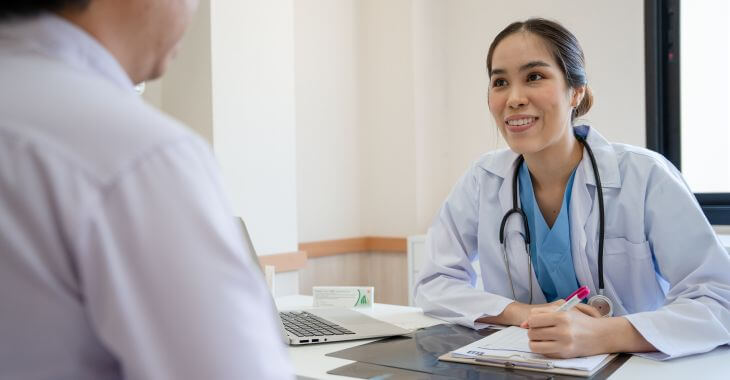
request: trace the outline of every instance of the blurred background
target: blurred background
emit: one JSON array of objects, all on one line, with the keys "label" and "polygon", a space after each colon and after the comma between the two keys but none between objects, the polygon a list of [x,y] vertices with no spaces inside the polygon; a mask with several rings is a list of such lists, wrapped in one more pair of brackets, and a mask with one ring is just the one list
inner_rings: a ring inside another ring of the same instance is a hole
[{"label": "blurred background", "polygon": [[408,278],[418,266],[406,255],[409,248],[417,249],[431,221],[454,183],[481,154],[504,146],[487,107],[486,95],[488,83],[485,61],[488,46],[497,33],[511,22],[539,16],[559,21],[575,34],[585,50],[589,83],[596,99],[592,110],[580,121],[596,128],[610,140],[645,146],[644,5],[641,1],[621,0],[608,2],[524,0],[504,2],[466,0],[256,0],[216,1],[201,0],[200,9],[177,57],[164,79],[146,84],[144,99],[191,127],[209,142],[220,164],[235,213],[245,219],[262,262],[277,266],[276,294],[311,294],[311,285],[375,285],[377,302],[408,303]]}]

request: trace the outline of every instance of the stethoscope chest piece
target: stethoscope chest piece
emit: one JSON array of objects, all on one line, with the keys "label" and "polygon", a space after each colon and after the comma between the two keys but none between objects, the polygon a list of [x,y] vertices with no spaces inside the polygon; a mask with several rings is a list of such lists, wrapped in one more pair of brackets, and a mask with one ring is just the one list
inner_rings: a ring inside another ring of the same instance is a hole
[{"label": "stethoscope chest piece", "polygon": [[599,294],[593,296],[588,299],[588,304],[598,310],[602,317],[613,317],[613,303],[609,297]]}]

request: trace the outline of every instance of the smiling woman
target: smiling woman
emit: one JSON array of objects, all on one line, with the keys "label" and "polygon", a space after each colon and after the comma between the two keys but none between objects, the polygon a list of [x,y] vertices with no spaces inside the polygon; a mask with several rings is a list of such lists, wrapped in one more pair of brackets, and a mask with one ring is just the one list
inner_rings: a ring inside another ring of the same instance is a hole
[{"label": "smiling woman", "polygon": [[[575,119],[589,111],[593,100],[588,88],[583,51],[574,35],[557,23],[539,18],[511,24],[497,35],[489,48],[487,63],[489,78],[488,107],[509,149],[489,153],[477,160],[452,190],[429,231],[426,244],[429,256],[418,276],[415,293],[416,303],[431,315],[477,329],[482,322],[528,326],[531,350],[553,357],[573,357],[612,352],[651,352],[644,355],[663,359],[704,352],[730,342],[730,280],[726,274],[730,269],[730,260],[679,172],[663,156],[639,147],[607,142],[593,127],[574,125]],[[558,312],[556,307],[579,286],[587,286],[595,297],[569,312]],[[699,331],[690,337],[670,333],[660,326],[671,326],[672,331]],[[476,271],[480,269],[483,289],[475,289]],[[604,242],[607,266],[604,271]],[[478,269],[471,264],[478,260]]]}]

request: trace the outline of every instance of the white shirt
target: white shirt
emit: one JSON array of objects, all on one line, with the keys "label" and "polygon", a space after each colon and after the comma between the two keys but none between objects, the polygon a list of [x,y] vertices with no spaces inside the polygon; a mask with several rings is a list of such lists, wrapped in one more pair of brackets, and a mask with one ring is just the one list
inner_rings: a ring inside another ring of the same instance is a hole
[{"label": "white shirt", "polygon": [[[705,352],[730,342],[730,258],[713,231],[693,195],[676,169],[666,159],[648,150],[621,144],[610,144],[595,129],[590,129],[586,138],[595,155],[605,198],[605,236],[604,259],[605,294],[614,302],[614,315],[625,316],[643,337],[661,352],[645,356],[664,359]],[[509,149],[486,154],[472,166],[453,189],[428,232],[426,245],[429,256],[418,276],[415,292],[416,303],[431,315],[470,327],[479,327],[476,318],[499,315],[514,299],[499,239],[500,224],[504,214],[512,208],[512,181],[517,155]],[[588,287],[594,296],[598,291],[598,200],[593,172],[586,150],[576,170],[569,207],[573,264],[578,282]],[[529,270],[523,236],[524,228],[520,217],[511,217],[505,229],[511,277],[518,302],[529,303],[531,280],[533,285],[533,303],[546,303],[533,269]]]},{"label": "white shirt", "polygon": [[248,257],[241,235],[222,191],[217,167],[206,144],[177,122],[148,106],[137,96],[129,79],[113,56],[89,35],[61,18],[48,15],[25,21],[0,24],[0,264],[0,379],[262,379],[291,377],[292,370],[273,313],[272,301],[259,274]]}]

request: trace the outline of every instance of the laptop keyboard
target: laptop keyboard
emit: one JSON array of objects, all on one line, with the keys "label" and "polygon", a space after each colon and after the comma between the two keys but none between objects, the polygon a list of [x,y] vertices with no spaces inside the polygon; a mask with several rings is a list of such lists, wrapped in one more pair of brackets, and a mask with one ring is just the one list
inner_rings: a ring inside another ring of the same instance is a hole
[{"label": "laptop keyboard", "polygon": [[289,312],[279,312],[283,324],[286,331],[299,337],[320,336],[330,336],[355,334],[355,333],[341,326],[314,315],[305,311],[293,311]]}]

